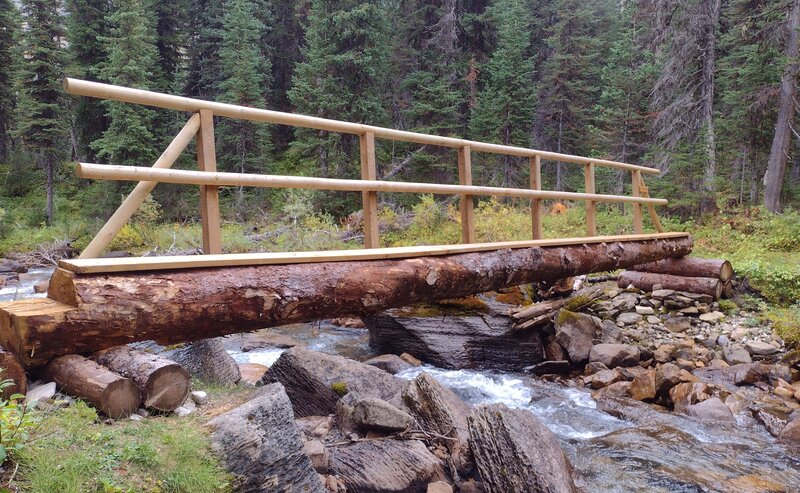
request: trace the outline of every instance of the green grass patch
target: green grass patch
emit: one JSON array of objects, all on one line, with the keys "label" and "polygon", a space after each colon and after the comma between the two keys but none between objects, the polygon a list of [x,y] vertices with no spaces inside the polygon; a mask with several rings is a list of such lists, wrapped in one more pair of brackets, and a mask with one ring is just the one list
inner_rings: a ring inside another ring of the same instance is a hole
[{"label": "green grass patch", "polygon": [[20,490],[31,493],[82,493],[91,492],[114,493],[214,493],[230,491],[230,477],[211,454],[209,440],[199,417],[151,417],[141,421],[119,420],[107,424],[99,419],[95,410],[79,401],[75,405],[46,414],[32,440],[18,455],[19,464]]}]

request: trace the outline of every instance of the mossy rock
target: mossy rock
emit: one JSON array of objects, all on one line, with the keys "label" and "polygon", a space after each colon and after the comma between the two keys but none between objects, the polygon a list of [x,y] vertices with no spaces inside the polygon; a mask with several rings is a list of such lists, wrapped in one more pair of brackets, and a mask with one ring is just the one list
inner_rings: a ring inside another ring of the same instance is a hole
[{"label": "mossy rock", "polygon": [[348,392],[348,387],[346,382],[341,381],[331,383],[331,390],[336,393],[340,397],[344,397]]}]

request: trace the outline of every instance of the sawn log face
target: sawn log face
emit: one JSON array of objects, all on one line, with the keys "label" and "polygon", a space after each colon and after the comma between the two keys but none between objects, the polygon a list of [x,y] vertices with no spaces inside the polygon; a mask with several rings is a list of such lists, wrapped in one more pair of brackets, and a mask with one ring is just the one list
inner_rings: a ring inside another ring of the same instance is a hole
[{"label": "sawn log face", "polygon": [[364,315],[417,302],[459,297],[531,282],[623,268],[663,258],[684,256],[691,252],[692,240],[688,236],[682,238],[619,242],[553,247],[540,247],[395,260],[339,262],[195,269],[114,274],[76,274],[63,270],[56,271],[51,281],[50,295],[65,306],[72,305],[75,310],[57,310],[42,314],[16,314],[0,305],[0,320],[11,318],[12,328],[4,322],[2,340],[11,339],[26,367],[41,364],[58,355],[72,353],[88,353],[112,346],[143,340],[154,340],[166,344],[195,340],[267,327],[349,315]]}]

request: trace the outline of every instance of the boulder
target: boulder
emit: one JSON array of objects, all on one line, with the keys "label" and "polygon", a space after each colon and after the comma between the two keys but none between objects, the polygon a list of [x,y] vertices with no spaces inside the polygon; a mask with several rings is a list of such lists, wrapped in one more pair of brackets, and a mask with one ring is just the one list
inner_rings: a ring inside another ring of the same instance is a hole
[{"label": "boulder", "polygon": [[46,401],[53,398],[57,391],[56,382],[49,382],[45,383],[32,384],[27,390],[25,398],[25,403],[30,403],[40,401]]},{"label": "boulder", "polygon": [[773,436],[778,437],[788,421],[789,414],[786,410],[773,407],[763,407],[759,405],[753,405],[750,409],[752,416],[763,425],[768,432]]},{"label": "boulder", "polygon": [[234,491],[245,493],[276,492],[292,492],[301,491],[315,493],[324,493],[325,489],[304,450],[300,432],[295,424],[290,400],[280,384],[271,384],[258,391],[255,397],[230,411],[211,420],[208,424],[213,430],[211,435],[212,449],[222,460],[234,477]]},{"label": "boulder", "polygon": [[589,362],[584,368],[584,375],[591,375],[598,372],[602,370],[608,370],[608,367],[602,363],[598,362]]},{"label": "boulder", "polygon": [[653,357],[656,362],[662,363],[666,363],[672,360],[675,350],[675,346],[671,344],[660,344],[653,353]]},{"label": "boulder", "polygon": [[244,352],[267,347],[282,348],[289,348],[303,344],[303,343],[289,336],[272,332],[268,329],[264,329],[253,333],[244,334],[240,349]]},{"label": "boulder", "polygon": [[595,389],[606,387],[622,380],[622,376],[615,370],[610,370],[601,370],[593,374],[589,380],[590,385]]},{"label": "boulder", "polygon": [[249,386],[255,386],[259,383],[263,376],[269,368],[268,366],[256,363],[239,363],[240,378],[240,382]]},{"label": "boulder", "polygon": [[567,356],[564,350],[554,337],[554,335],[551,335],[544,339],[544,347],[545,359],[548,361],[562,361],[567,359]]},{"label": "boulder", "polygon": [[670,390],[669,394],[673,404],[673,411],[681,413],[685,413],[688,407],[708,399],[710,391],[708,385],[700,382],[684,382],[676,385]]},{"label": "boulder", "polygon": [[577,363],[583,362],[588,359],[594,337],[595,331],[599,328],[594,318],[586,314],[572,312],[565,309],[561,309],[558,314],[555,321],[555,335],[558,342],[566,351],[571,361]]},{"label": "boulder", "polygon": [[624,335],[621,330],[616,324],[609,320],[603,320],[601,330],[602,330],[600,340],[601,343],[613,343],[611,344],[622,343],[624,340]]},{"label": "boulder", "polygon": [[635,346],[623,344],[599,344],[591,347],[589,358],[590,362],[599,362],[604,364],[609,368],[614,368],[618,366],[633,366],[639,364],[640,356],[640,350]]},{"label": "boulder", "polygon": [[594,395],[595,399],[598,399],[612,397],[629,397],[630,395],[631,382],[625,381],[621,381],[612,384],[597,391]]},{"label": "boulder", "polygon": [[752,360],[750,354],[744,347],[738,346],[728,346],[723,349],[723,357],[726,362],[731,365],[743,364],[747,363],[751,363]]},{"label": "boulder", "polygon": [[316,415],[325,415],[334,413],[337,401],[343,396],[354,391],[360,398],[373,397],[388,401],[400,395],[404,381],[377,368],[339,356],[312,351],[299,345],[284,352],[262,378],[262,384],[278,382],[283,384],[290,399],[297,417]]},{"label": "boulder", "polygon": [[180,348],[166,352],[165,356],[182,366],[194,377],[205,382],[226,386],[232,386],[240,382],[241,376],[238,364],[228,353],[221,338],[199,340],[188,344]]},{"label": "boulder", "polygon": [[682,316],[671,316],[663,319],[663,323],[667,330],[674,333],[679,333],[684,332],[691,327],[691,318]]},{"label": "boulder", "polygon": [[671,363],[666,363],[657,367],[655,377],[655,386],[657,395],[664,397],[668,396],[672,388],[681,382],[680,368],[676,365]]},{"label": "boulder", "polygon": [[402,393],[403,402],[417,420],[423,430],[434,433],[444,438],[435,440],[448,449],[454,462],[461,471],[466,470],[471,463],[471,453],[469,448],[468,415],[470,411],[469,406],[452,391],[428,374],[423,372],[413,380],[409,381]]},{"label": "boulder", "polygon": [[654,399],[656,396],[656,372],[653,368],[639,373],[631,380],[630,397],[636,400],[643,401]]},{"label": "boulder", "polygon": [[324,444],[320,440],[315,439],[305,442],[303,449],[305,454],[308,456],[315,471],[321,474],[324,474],[328,472],[330,465],[330,456]]},{"label": "boulder", "polygon": [[333,429],[333,418],[330,416],[310,416],[296,419],[295,422],[301,431],[307,436],[321,438],[328,434]]},{"label": "boulder", "polygon": [[345,484],[347,493],[402,492],[414,493],[426,493],[428,483],[445,480],[445,473],[440,460],[428,450],[424,443],[418,440],[402,440],[381,439],[358,442],[351,445],[337,448],[331,454],[331,471]]},{"label": "boulder", "polygon": [[704,420],[708,420],[726,422],[737,422],[729,408],[717,397],[712,397],[696,404],[689,405],[686,409],[686,414]]},{"label": "boulder", "polygon": [[364,364],[376,367],[391,374],[396,374],[408,369],[415,367],[394,354],[384,354],[364,361]]},{"label": "boulder", "polygon": [[635,325],[643,319],[642,315],[635,312],[622,312],[617,318],[617,322],[626,325]]},{"label": "boulder", "polygon": [[800,448],[800,419],[795,419],[787,424],[780,433],[778,437],[778,441],[790,446]]},{"label": "boulder", "polygon": [[750,341],[745,344],[745,348],[751,355],[760,356],[766,356],[774,354],[778,352],[778,348],[768,343],[763,342],[759,341]]},{"label": "boulder", "polygon": [[410,415],[385,401],[380,399],[367,397],[357,402],[354,408],[353,417],[354,422],[359,426],[366,429],[393,432],[405,430],[413,424],[414,420]]},{"label": "boulder", "polygon": [[572,479],[572,468],[556,437],[529,411],[522,409],[510,409],[502,404],[477,406],[468,417],[470,442],[484,489],[488,493],[526,492],[531,493],[573,493],[577,491]]},{"label": "boulder", "polygon": [[23,273],[27,272],[27,268],[21,263],[14,260],[8,259],[0,259],[0,272],[4,273],[8,273],[12,272],[17,273]]}]

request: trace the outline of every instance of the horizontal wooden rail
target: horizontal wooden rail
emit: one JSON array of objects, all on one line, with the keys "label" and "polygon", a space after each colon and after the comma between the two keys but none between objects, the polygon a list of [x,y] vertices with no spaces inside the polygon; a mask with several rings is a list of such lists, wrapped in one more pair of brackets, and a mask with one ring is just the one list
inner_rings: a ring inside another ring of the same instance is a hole
[{"label": "horizontal wooden rail", "polygon": [[226,267],[256,265],[274,265],[325,262],[338,262],[362,260],[376,260],[448,255],[509,249],[595,244],[600,243],[621,243],[671,239],[689,237],[688,233],[675,232],[635,235],[601,236],[585,238],[569,238],[447,245],[399,247],[348,250],[297,252],[170,256],[156,257],[134,257],[64,260],[59,261],[59,268],[80,274],[114,272],[162,270],[192,268]]},{"label": "horizontal wooden rail", "polygon": [[585,165],[591,163],[596,165],[650,174],[661,173],[658,169],[612,161],[503,145],[472,141],[462,139],[430,135],[362,124],[275,111],[202,100],[70,78],[66,78],[63,82],[64,89],[69,94],[113,100],[197,113],[201,110],[210,110],[217,116],[287,125],[360,135],[372,132],[376,138],[455,148],[469,147],[473,151],[528,157],[538,156],[544,160],[558,161]]},{"label": "horizontal wooden rail", "polygon": [[288,188],[367,192],[382,192],[451,194],[532,198],[558,200],[589,200],[597,202],[623,202],[639,204],[666,204],[668,200],[653,198],[521,189],[475,186],[451,185],[424,183],[337,179],[325,178],[196,171],[85,163],[76,163],[76,174],[81,178],[132,181],[152,181],[179,184],[214,186],[247,186],[267,188]]}]

